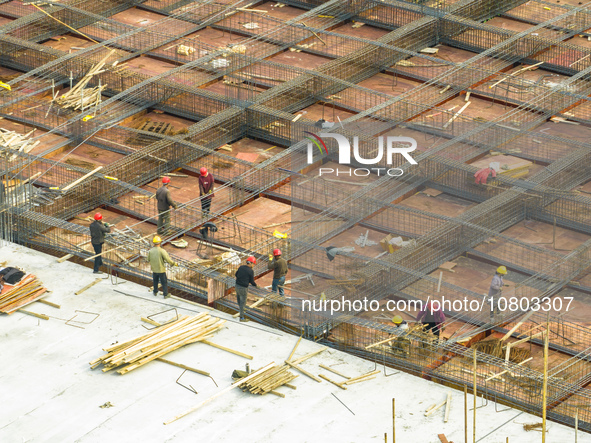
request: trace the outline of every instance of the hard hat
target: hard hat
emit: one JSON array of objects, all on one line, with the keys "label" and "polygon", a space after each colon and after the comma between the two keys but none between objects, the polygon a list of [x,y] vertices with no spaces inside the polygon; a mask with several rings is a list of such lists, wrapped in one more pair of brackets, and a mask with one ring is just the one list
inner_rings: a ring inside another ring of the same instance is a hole
[{"label": "hard hat", "polygon": [[162,183],[165,184],[171,183],[170,182],[170,177],[166,176],[165,175],[162,179]]},{"label": "hard hat", "polygon": [[504,266],[499,266],[496,271],[498,274],[505,275],[507,274],[507,268]]},{"label": "hard hat", "polygon": [[153,239],[153,243],[156,244],[161,243],[162,241],[160,237],[161,236],[155,235]]},{"label": "hard hat", "polygon": [[248,263],[256,264],[256,258],[253,256],[249,256],[246,261]]},{"label": "hard hat", "polygon": [[101,213],[97,212],[94,216],[94,220],[102,220],[103,217]]},{"label": "hard hat", "polygon": [[282,253],[280,249],[274,249],[273,251],[273,255],[275,256],[279,256],[283,254]]},{"label": "hard hat", "polygon": [[398,315],[397,315],[392,318],[392,322],[395,324],[401,324],[403,321],[402,317]]},{"label": "hard hat", "polygon": [[202,167],[200,170],[200,174],[203,176],[207,174],[208,171],[207,170],[205,167]]}]

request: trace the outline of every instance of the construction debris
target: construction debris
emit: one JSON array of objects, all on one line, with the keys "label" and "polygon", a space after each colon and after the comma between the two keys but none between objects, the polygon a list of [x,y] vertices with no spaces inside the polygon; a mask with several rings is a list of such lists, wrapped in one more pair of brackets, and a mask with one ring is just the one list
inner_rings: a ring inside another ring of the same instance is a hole
[{"label": "construction debris", "polygon": [[245,392],[247,391],[253,394],[264,395],[268,393],[272,393],[279,396],[284,397],[284,395],[274,391],[292,380],[299,376],[289,372],[289,366],[287,365],[278,366],[274,365],[263,371],[256,377],[252,378],[245,382],[237,386]]},{"label": "construction debris", "polygon": [[28,153],[38,145],[41,141],[34,141],[30,138],[36,129],[34,129],[23,135],[0,127],[0,156],[8,158],[9,162],[15,160],[18,156],[13,152],[21,152]]},{"label": "construction debris", "polygon": [[43,297],[47,290],[35,276],[29,275],[24,278],[20,283],[11,289],[6,290],[9,286],[5,286],[5,291],[0,296],[0,312],[7,314],[10,314],[38,300]]},{"label": "construction debris", "polygon": [[102,371],[106,372],[115,369],[120,374],[125,374],[143,365],[185,345],[209,338],[222,327],[226,321],[212,317],[204,313],[193,317],[183,316],[177,320],[158,327],[141,336],[104,348],[107,354],[89,363],[93,369],[103,365]]},{"label": "construction debris", "polygon": [[195,48],[188,46],[183,45],[179,45],[177,49],[177,52],[178,54],[187,56],[194,53],[195,52]]}]

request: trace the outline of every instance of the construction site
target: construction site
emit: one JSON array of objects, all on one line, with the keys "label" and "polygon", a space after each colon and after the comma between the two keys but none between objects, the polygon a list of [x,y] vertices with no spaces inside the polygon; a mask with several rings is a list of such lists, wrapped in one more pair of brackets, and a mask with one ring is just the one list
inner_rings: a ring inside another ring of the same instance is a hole
[{"label": "construction site", "polygon": [[[170,211],[170,223],[161,243],[177,266],[167,268],[168,286],[173,296],[236,317],[235,272],[251,256],[257,287],[249,287],[246,314],[251,323],[359,357],[381,369],[400,371],[476,398],[536,416],[543,432],[517,441],[545,441],[547,421],[574,430],[574,441],[591,441],[591,72],[591,4],[572,0],[285,0],[277,1],[195,0],[85,0],[42,1],[0,0],[0,240],[54,256],[55,270],[75,264],[90,274],[95,256],[88,227],[97,211],[111,226],[101,254],[109,277],[151,287],[153,273],[146,258],[160,222],[155,195],[165,177],[177,208]],[[279,248],[289,265],[284,297],[271,291],[270,253]],[[440,335],[424,329],[416,315],[428,302],[439,302],[446,317]],[[492,312],[486,297],[498,267],[506,267],[503,308]],[[0,300],[0,313],[9,314],[23,309],[47,296],[38,285],[21,303]],[[115,368],[120,347],[113,345],[110,354],[93,353],[91,367]],[[291,353],[280,373],[281,386],[291,383],[290,371],[310,378]],[[202,167],[216,179],[214,197],[199,194]],[[339,391],[344,385],[328,372],[321,381]],[[400,316],[411,326],[401,337],[392,317]],[[215,331],[204,330],[190,340],[202,341]],[[269,392],[261,384],[247,389],[252,393]],[[348,154],[340,141],[351,141]]]}]

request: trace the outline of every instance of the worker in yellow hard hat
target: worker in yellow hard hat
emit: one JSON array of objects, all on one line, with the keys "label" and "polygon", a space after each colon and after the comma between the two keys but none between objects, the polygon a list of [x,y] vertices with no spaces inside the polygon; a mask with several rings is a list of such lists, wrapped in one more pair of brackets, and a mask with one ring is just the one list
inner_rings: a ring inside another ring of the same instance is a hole
[{"label": "worker in yellow hard hat", "polygon": [[397,328],[401,330],[405,330],[409,328],[408,324],[405,320],[404,321],[400,315],[395,315],[392,319],[392,321]]},{"label": "worker in yellow hard hat", "polygon": [[162,240],[157,234],[153,239],[154,246],[148,253],[147,258],[151,267],[153,275],[153,292],[154,296],[157,296],[159,283],[162,283],[163,294],[164,298],[169,298],[165,262],[170,264],[172,266],[177,266],[177,264],[172,260],[167,252],[161,247]]},{"label": "worker in yellow hard hat", "polygon": [[495,314],[499,313],[499,299],[501,298],[503,286],[506,286],[503,281],[503,277],[507,274],[507,268],[504,266],[499,266],[496,271],[492,279],[489,290],[488,295],[488,300],[487,300],[490,305],[490,317],[492,320]]},{"label": "worker in yellow hard hat", "polygon": [[406,335],[406,331],[410,328],[409,327],[408,323],[402,319],[401,315],[395,315],[392,319],[392,323],[395,325],[397,330],[396,339],[391,342],[392,352],[404,358],[408,355],[409,351],[409,340]]}]

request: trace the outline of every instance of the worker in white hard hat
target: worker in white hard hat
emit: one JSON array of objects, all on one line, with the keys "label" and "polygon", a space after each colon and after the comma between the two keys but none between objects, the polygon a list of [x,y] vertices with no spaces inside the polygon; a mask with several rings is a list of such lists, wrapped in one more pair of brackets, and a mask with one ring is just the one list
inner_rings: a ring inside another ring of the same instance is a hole
[{"label": "worker in white hard hat", "polygon": [[489,290],[488,295],[488,302],[490,305],[490,314],[491,320],[497,312],[499,314],[499,299],[501,298],[503,286],[506,286],[503,281],[503,277],[507,274],[507,268],[504,266],[499,266],[496,271],[492,279]]},{"label": "worker in white hard hat", "polygon": [[148,253],[147,260],[149,261],[153,275],[153,292],[154,296],[157,296],[159,283],[162,283],[163,294],[164,298],[169,298],[165,262],[170,264],[172,266],[177,266],[177,264],[172,260],[167,252],[161,246],[162,240],[157,234],[153,239],[154,246]]}]

